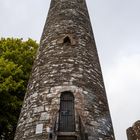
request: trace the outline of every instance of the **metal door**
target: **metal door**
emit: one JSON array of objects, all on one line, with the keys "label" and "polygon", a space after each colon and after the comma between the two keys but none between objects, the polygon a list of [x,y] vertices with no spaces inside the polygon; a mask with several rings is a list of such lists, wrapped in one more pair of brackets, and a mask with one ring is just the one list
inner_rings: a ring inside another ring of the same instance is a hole
[{"label": "metal door", "polygon": [[60,105],[59,120],[59,131],[62,132],[71,132],[75,131],[75,120],[74,105],[74,97],[72,93],[67,91],[68,92],[63,92],[61,95],[60,101]]},{"label": "metal door", "polygon": [[59,136],[58,135],[57,140],[76,140],[78,139],[74,136]]}]

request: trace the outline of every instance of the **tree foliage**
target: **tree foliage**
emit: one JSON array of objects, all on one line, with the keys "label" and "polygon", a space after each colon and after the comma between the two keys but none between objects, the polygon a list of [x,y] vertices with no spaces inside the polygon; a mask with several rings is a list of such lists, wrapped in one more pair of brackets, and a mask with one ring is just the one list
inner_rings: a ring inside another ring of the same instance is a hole
[{"label": "tree foliage", "polygon": [[2,38],[0,40],[0,139],[3,140],[13,140],[14,135],[19,115],[22,104],[23,99],[26,91],[26,88],[30,73],[31,69],[34,59],[36,51],[38,47],[38,44],[34,41],[31,39],[26,40],[28,41],[23,41],[22,39],[6,38],[8,39]]}]

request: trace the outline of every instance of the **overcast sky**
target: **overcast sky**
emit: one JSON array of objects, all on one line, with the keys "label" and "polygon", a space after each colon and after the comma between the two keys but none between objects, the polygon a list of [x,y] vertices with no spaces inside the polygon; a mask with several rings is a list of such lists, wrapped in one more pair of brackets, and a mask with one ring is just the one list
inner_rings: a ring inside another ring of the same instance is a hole
[{"label": "overcast sky", "polygon": [[[132,125],[136,121],[140,118],[140,0],[87,0],[87,3],[95,37],[96,42],[101,64],[105,83],[108,99],[112,117],[116,139],[117,140],[126,140],[126,129]],[[39,42],[40,38],[46,18],[50,1],[51,0],[0,0],[0,37],[18,37],[26,39],[29,37],[38,41]]]}]

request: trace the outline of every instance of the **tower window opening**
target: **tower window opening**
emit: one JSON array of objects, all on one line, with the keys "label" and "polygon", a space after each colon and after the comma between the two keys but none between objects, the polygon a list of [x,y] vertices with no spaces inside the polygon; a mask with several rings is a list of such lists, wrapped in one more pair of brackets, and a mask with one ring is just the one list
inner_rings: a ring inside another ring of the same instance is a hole
[{"label": "tower window opening", "polygon": [[63,41],[63,44],[71,44],[71,39],[67,36],[66,36]]},{"label": "tower window opening", "polygon": [[53,134],[51,132],[49,135],[49,140],[52,140],[53,136]]}]

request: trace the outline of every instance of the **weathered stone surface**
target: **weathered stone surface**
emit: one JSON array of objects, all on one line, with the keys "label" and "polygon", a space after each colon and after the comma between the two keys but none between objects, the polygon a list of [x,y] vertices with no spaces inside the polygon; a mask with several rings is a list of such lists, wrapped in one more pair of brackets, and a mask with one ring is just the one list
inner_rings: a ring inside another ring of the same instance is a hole
[{"label": "weathered stone surface", "polygon": [[140,120],[136,122],[135,122],[133,126],[128,128],[127,130],[127,134],[128,140],[140,140]]},{"label": "weathered stone surface", "polygon": [[[97,52],[95,43],[90,22],[85,0],[52,0],[47,20],[44,29],[41,40],[40,45],[32,71],[31,77],[29,81],[28,88],[19,120],[16,133],[15,140],[49,140],[50,133],[53,133],[52,138],[55,139],[57,135],[57,131],[59,115],[60,99],[61,93],[65,91],[70,91],[73,93],[75,100],[75,117],[76,127],[75,134],[79,140],[86,134],[89,140],[114,140],[114,136],[113,131],[106,95]],[[37,130],[36,129],[40,126],[44,127]],[[81,120],[79,122],[79,116]],[[35,132],[39,130],[39,133]]]}]

